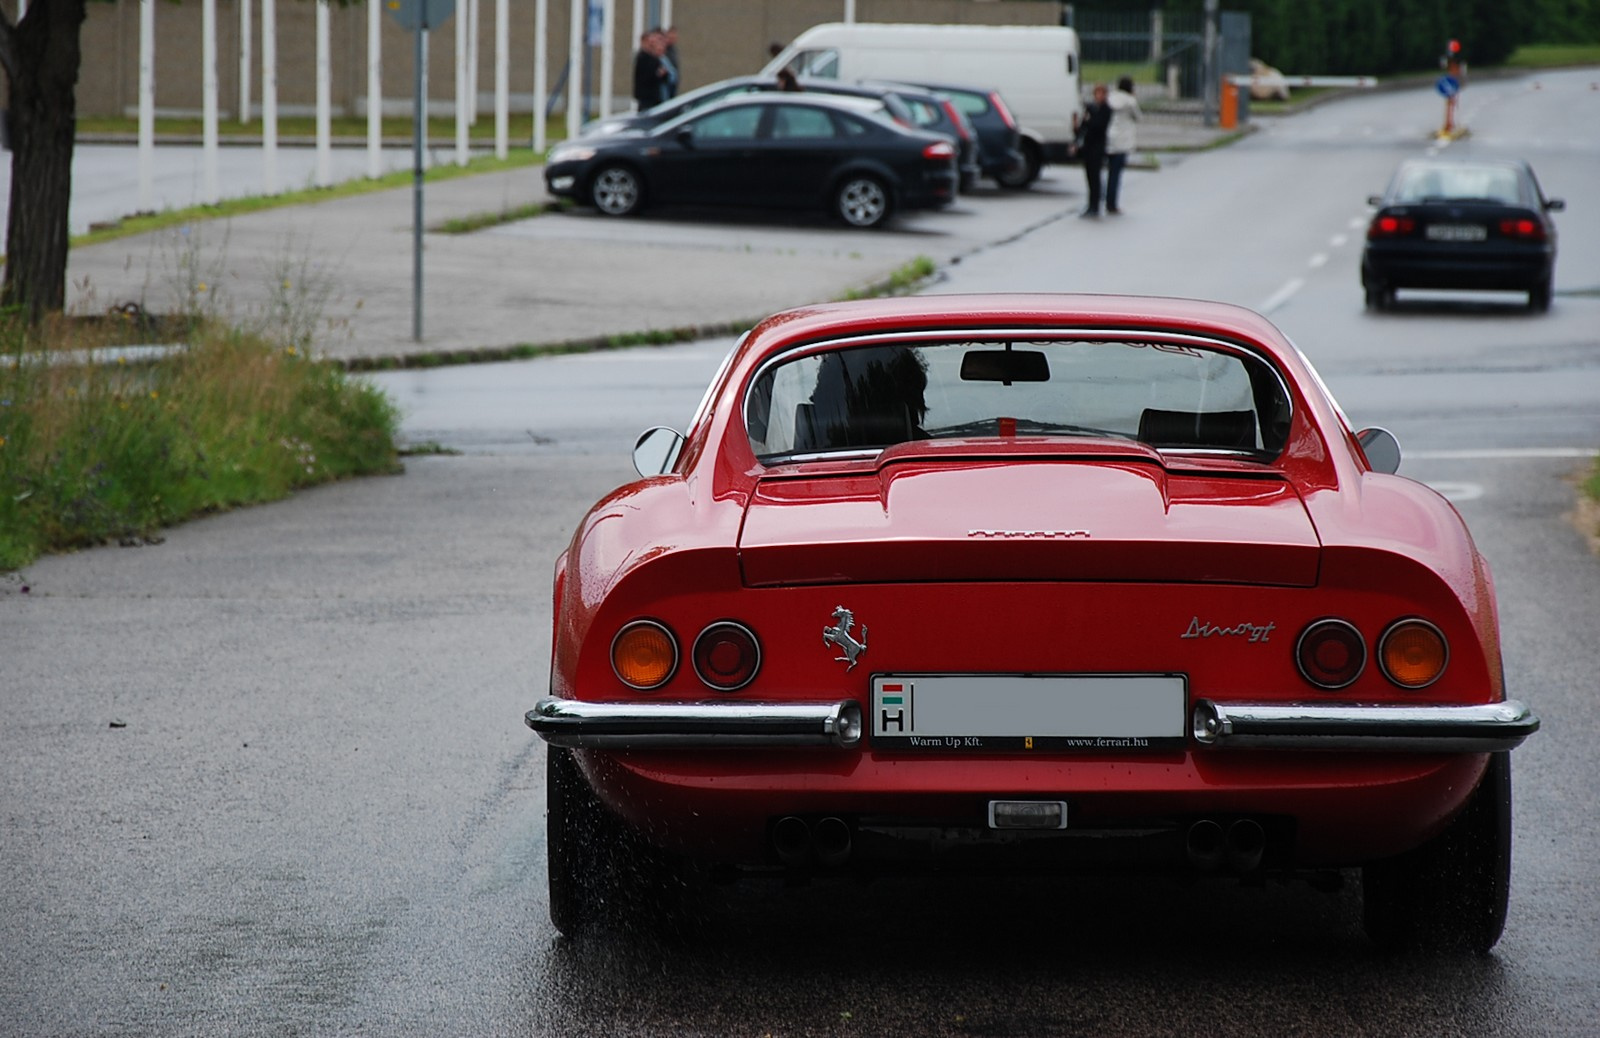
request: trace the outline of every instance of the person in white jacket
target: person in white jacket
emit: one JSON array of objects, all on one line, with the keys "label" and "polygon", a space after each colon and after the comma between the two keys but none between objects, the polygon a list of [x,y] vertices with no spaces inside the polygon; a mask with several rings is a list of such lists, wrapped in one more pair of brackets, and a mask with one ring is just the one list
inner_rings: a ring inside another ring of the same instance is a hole
[{"label": "person in white jacket", "polygon": [[1109,95],[1108,102],[1112,115],[1108,129],[1106,147],[1107,169],[1105,197],[1106,211],[1110,214],[1120,214],[1119,197],[1121,176],[1129,156],[1136,149],[1136,124],[1142,113],[1133,89],[1134,85],[1131,77],[1124,76],[1118,80],[1115,90]]}]

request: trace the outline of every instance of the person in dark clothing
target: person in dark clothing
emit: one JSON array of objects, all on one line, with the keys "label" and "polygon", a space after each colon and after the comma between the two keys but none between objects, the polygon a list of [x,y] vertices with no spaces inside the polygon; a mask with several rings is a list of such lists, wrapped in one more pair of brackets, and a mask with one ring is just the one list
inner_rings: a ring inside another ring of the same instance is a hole
[{"label": "person in dark clothing", "polygon": [[1085,108],[1076,125],[1078,155],[1083,165],[1088,192],[1087,204],[1080,216],[1094,218],[1099,217],[1103,191],[1102,176],[1107,154],[1107,135],[1112,117],[1112,110],[1108,103],[1108,90],[1105,84],[1095,84],[1091,102]]},{"label": "person in dark clothing", "polygon": [[640,48],[634,57],[633,80],[633,96],[639,112],[647,111],[664,100],[662,85],[665,73],[660,56],[665,46],[657,31],[652,30],[641,35]]}]

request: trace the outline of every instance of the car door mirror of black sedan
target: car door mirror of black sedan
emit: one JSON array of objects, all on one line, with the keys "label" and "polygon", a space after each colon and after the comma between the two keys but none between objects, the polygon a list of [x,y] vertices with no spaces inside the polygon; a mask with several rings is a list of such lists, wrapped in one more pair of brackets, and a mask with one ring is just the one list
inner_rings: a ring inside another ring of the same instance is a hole
[{"label": "car door mirror of black sedan", "polygon": [[1367,204],[1372,206],[1381,207],[1383,203],[1383,198],[1379,195],[1371,195],[1367,197]]},{"label": "car door mirror of black sedan", "polygon": [[1563,211],[1565,208],[1565,203],[1563,199],[1557,198],[1546,199],[1544,204],[1544,208],[1549,211]]},{"label": "car door mirror of black sedan", "polygon": [[685,437],[671,427],[657,426],[647,430],[638,437],[633,453],[633,463],[640,476],[647,477],[665,474],[676,464]]},{"label": "car door mirror of black sedan", "polygon": [[1373,427],[1364,429],[1357,433],[1357,439],[1361,446],[1372,470],[1392,475],[1398,471],[1401,460],[1401,450],[1397,439],[1391,432],[1381,427]]}]

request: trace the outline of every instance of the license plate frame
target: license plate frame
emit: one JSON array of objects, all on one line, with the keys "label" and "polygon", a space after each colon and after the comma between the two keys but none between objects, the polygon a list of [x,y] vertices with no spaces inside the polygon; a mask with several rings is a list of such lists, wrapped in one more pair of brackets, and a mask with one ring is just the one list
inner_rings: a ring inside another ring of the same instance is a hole
[{"label": "license plate frame", "polygon": [[899,673],[872,676],[870,734],[873,748],[924,753],[1139,752],[1182,749],[1188,736],[1188,688],[1185,674],[1003,674]]},{"label": "license plate frame", "polygon": [[1487,227],[1476,224],[1442,223],[1428,225],[1425,231],[1425,236],[1429,241],[1459,243],[1473,243],[1485,241],[1487,237]]}]

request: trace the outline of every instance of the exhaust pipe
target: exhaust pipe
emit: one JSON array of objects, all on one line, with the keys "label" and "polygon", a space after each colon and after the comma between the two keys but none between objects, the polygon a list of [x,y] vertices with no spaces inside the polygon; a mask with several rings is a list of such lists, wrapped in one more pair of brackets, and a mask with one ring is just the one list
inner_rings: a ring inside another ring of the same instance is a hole
[{"label": "exhaust pipe", "polygon": [[786,866],[794,867],[806,864],[810,859],[812,848],[812,834],[809,826],[804,819],[793,815],[780,818],[773,826],[771,837],[772,846],[779,860]]},{"label": "exhaust pipe", "polygon": [[1190,864],[1203,871],[1214,871],[1222,865],[1225,855],[1225,837],[1223,829],[1216,821],[1203,819],[1192,824],[1188,831],[1186,842],[1186,848]]},{"label": "exhaust pipe", "polygon": [[813,835],[814,848],[820,864],[825,867],[836,867],[845,863],[849,858],[852,847],[852,834],[848,823],[837,817],[830,816],[817,821]]},{"label": "exhaust pipe", "polygon": [[1260,865],[1265,848],[1266,840],[1262,826],[1254,819],[1238,819],[1229,826],[1226,836],[1226,857],[1229,868],[1242,874],[1253,871]]}]

